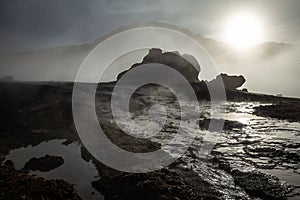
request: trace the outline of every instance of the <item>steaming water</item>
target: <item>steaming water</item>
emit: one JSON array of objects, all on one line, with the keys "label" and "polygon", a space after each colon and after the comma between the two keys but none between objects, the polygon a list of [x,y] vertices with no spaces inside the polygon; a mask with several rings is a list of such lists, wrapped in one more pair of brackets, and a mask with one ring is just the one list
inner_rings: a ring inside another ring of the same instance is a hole
[{"label": "steaming water", "polygon": [[[234,161],[235,166],[246,167],[251,167],[278,177],[282,180],[296,186],[295,193],[300,187],[300,165],[299,161],[300,149],[300,123],[292,123],[282,120],[253,116],[253,108],[259,105],[259,103],[227,103],[220,106],[223,108],[219,118],[240,122],[246,125],[242,128],[234,128],[231,130],[225,130],[218,134],[218,140],[212,152],[214,155],[217,154],[223,159],[227,161]],[[67,145],[62,144],[63,140],[53,140],[48,142],[44,142],[34,147],[30,146],[23,148],[12,150],[6,157],[6,159],[12,160],[17,168],[21,169],[28,160],[34,157],[44,156],[45,154],[60,155],[64,158],[65,162],[62,166],[49,172],[39,172],[35,171],[29,173],[48,178],[59,178],[64,179],[73,184],[77,187],[81,195],[86,199],[101,199],[101,195],[91,187],[91,181],[96,180],[98,172],[92,163],[84,161],[81,157],[79,144],[74,143]],[[195,171],[203,178],[214,184],[222,185],[234,185],[234,180],[230,175],[220,170],[211,169],[205,162],[200,155],[200,149],[203,135],[211,133],[199,129],[189,128],[187,125],[185,132],[193,131],[197,135],[190,149],[182,158],[183,166],[191,168]],[[169,127],[153,137],[152,140],[163,144],[167,143],[174,133],[173,127]],[[201,101],[198,110],[202,117],[210,117],[210,104]],[[180,141],[177,141],[165,150],[175,157],[176,153],[171,148],[183,145]],[[135,121],[141,124],[147,124],[150,118],[143,116],[135,116]],[[168,109],[171,111],[170,118],[174,125],[179,122],[175,116],[179,115],[177,110]],[[289,199],[299,199],[300,195],[291,194]],[[125,120],[123,122],[125,128],[129,126]],[[226,192],[236,192],[234,190]]]},{"label": "steaming water", "polygon": [[[234,128],[231,130],[224,130],[220,133],[213,133],[216,138],[212,141],[216,143],[211,154],[219,154],[222,160],[230,162],[234,161],[235,167],[251,168],[276,176],[281,180],[295,186],[295,193],[300,187],[300,165],[299,161],[300,149],[300,123],[292,123],[287,121],[255,116],[253,115],[254,107],[266,104],[260,104],[256,102],[247,102],[237,103],[235,102],[220,104],[218,110],[211,110],[210,104],[206,102],[200,102],[198,109],[201,117],[209,118],[212,112],[216,112],[216,118],[221,118],[225,120],[236,121],[243,124],[244,128]],[[163,148],[171,155],[176,157],[176,149],[184,145],[185,137],[191,136],[187,133],[193,132],[197,135],[191,147],[182,158],[185,167],[191,168],[195,171],[199,170],[198,174],[206,180],[211,179],[214,185],[219,185],[222,189],[222,182],[226,185],[232,184],[232,178],[228,177],[227,174],[219,171],[213,170],[203,162],[203,157],[200,151],[202,144],[202,139],[205,134],[213,134],[204,130],[195,129],[186,125],[183,130],[186,134],[182,134],[182,141],[178,140],[174,142],[169,143],[173,137],[172,133],[177,133],[172,127],[165,128],[153,137],[152,141],[158,142],[164,145],[169,144],[168,148]],[[169,116],[172,124],[176,124],[177,116],[179,115],[178,110],[170,108],[166,103],[165,105],[171,113]],[[148,124],[150,119],[144,115],[140,116],[135,116],[135,121],[140,124]],[[129,127],[126,120],[122,121],[121,112],[119,118],[123,123],[123,128],[127,128],[129,133]],[[289,199],[295,199],[300,198],[300,195],[293,194],[289,195]],[[139,130],[134,131],[148,136],[147,131]],[[220,173],[219,176],[211,173]],[[226,191],[230,193],[235,191]]]},{"label": "steaming water", "polygon": [[[228,103],[225,116],[225,119],[238,121],[246,125],[242,130],[224,131],[221,137],[224,142],[218,144],[213,151],[216,152],[220,152],[223,158],[230,160],[235,159],[236,165],[245,166],[247,163],[262,172],[271,174],[288,183],[296,187],[295,192],[299,191],[300,185],[300,165],[299,161],[300,149],[300,123],[293,123],[282,120],[253,116],[253,107],[258,105],[255,103]],[[299,199],[300,195],[291,194],[288,199]]]}]

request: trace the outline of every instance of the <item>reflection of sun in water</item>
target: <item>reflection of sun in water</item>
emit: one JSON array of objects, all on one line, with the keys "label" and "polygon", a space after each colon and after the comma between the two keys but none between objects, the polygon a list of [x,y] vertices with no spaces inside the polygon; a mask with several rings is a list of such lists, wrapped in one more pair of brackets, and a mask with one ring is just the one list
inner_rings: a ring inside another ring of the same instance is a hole
[{"label": "reflection of sun in water", "polygon": [[245,13],[241,13],[233,16],[228,19],[225,24],[223,36],[225,42],[239,49],[244,49],[252,46],[257,44],[261,42],[263,29],[261,22],[256,16],[249,14]]}]

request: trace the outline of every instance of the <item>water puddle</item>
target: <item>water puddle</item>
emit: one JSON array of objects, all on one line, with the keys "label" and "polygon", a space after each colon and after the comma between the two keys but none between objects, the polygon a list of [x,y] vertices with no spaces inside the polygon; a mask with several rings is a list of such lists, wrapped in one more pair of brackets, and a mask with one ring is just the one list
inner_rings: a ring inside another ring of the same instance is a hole
[{"label": "water puddle", "polygon": [[42,157],[46,155],[46,154],[58,156],[62,156],[64,160],[64,164],[57,168],[47,172],[34,171],[30,171],[29,175],[30,174],[35,175],[49,179],[61,179],[65,180],[70,183],[75,185],[79,193],[84,199],[88,199],[95,200],[104,199],[101,194],[92,187],[91,182],[97,178],[98,174],[97,170],[93,163],[84,161],[81,157],[81,146],[77,143],[73,143],[66,145],[62,143],[66,140],[52,140],[47,142],[43,142],[36,146],[30,146],[13,150],[6,156],[5,160],[12,160],[16,169],[22,169],[25,163],[32,158],[37,157]]}]

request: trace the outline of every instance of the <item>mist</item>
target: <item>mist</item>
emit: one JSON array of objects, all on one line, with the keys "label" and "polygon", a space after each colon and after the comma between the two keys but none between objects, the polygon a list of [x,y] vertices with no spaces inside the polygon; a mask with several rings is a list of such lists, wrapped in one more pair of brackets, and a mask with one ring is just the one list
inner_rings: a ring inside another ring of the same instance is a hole
[{"label": "mist", "polygon": [[[300,76],[300,62],[299,58],[300,48],[296,46],[275,43],[269,44],[262,44],[243,52],[239,52],[223,44],[216,41],[206,39],[207,42],[199,41],[208,51],[213,60],[216,64],[220,73],[226,73],[234,75],[242,75],[247,79],[244,87],[253,92],[272,94],[281,94],[288,96],[300,97],[299,74]],[[15,80],[24,81],[74,81],[80,65],[88,54],[93,49],[94,43],[82,45],[54,48],[37,51],[18,53],[1,53],[0,58],[1,65],[0,72],[1,76],[13,76]],[[112,63],[109,69],[101,80],[105,82],[115,80],[118,73],[127,69],[133,64],[141,61],[148,51],[144,49],[145,50],[135,51],[121,57]],[[207,41],[213,42],[213,45]]]},{"label": "mist", "polygon": [[236,52],[236,55],[234,59],[230,56],[213,56],[218,67],[220,71],[225,72],[231,74],[240,74],[246,77],[246,81],[244,87],[248,89],[249,91],[254,92],[272,94],[282,94],[286,96],[299,97],[300,95],[299,79],[300,71],[299,56],[300,51],[299,47],[294,46],[287,49],[282,50],[274,55],[264,55],[262,58],[257,52],[257,46],[254,50],[247,52]]}]

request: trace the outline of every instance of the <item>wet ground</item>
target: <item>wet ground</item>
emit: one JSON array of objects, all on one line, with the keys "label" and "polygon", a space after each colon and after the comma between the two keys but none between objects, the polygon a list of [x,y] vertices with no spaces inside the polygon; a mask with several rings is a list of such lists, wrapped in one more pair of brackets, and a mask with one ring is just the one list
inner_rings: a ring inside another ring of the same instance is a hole
[{"label": "wet ground", "polygon": [[6,157],[7,160],[12,160],[16,169],[22,169],[26,163],[28,161],[33,158],[44,156],[47,154],[56,155],[62,156],[64,160],[64,164],[52,170],[46,172],[35,170],[30,170],[29,174],[35,175],[49,179],[62,179],[74,184],[78,191],[81,196],[85,199],[102,199],[100,194],[92,187],[91,182],[96,180],[98,175],[96,167],[90,162],[84,161],[81,157],[81,147],[78,143],[64,144],[64,140],[52,140],[47,142],[43,142],[36,146],[30,146],[23,148],[15,149],[11,151]]},{"label": "wet ground", "polygon": [[[52,158],[60,159],[60,163],[47,170],[29,169],[28,173],[49,179],[63,179],[75,186],[82,198],[87,199],[141,199],[141,195],[146,199],[271,199],[299,199],[300,181],[300,123],[265,116],[256,116],[255,111],[256,107],[269,104],[254,102],[229,102],[219,104],[218,110],[211,110],[210,102],[200,101],[196,110],[200,117],[197,121],[197,128],[185,122],[182,132],[182,138],[173,142],[164,150],[171,156],[177,156],[176,148],[186,145],[183,140],[192,133],[196,136],[184,155],[171,165],[162,170],[145,174],[125,174],[108,169],[90,156],[82,146],[76,135],[76,131],[72,125],[68,128],[61,126],[65,132],[61,130],[60,122],[64,123],[70,120],[60,120],[61,116],[71,116],[61,112],[66,112],[60,107],[61,103],[56,102],[31,107],[27,118],[32,115],[32,123],[26,122],[30,127],[29,133],[24,134],[24,138],[17,134],[19,138],[3,134],[3,142],[1,155],[5,154],[3,160],[10,160],[14,163],[14,167],[21,170],[31,159],[40,161],[48,154]],[[125,149],[142,151],[156,149],[169,142],[177,132],[177,126],[180,122],[178,104],[175,99],[168,96],[164,91],[154,99],[143,91],[133,100],[131,110],[134,121],[141,125],[148,125],[150,120],[149,109],[157,101],[166,108],[167,113],[166,117],[167,125],[163,127],[162,131],[150,138],[152,142],[125,137],[121,138],[122,133],[111,121],[111,114],[108,98],[110,91],[104,90],[97,93],[96,108],[100,123],[105,126],[111,140]],[[224,129],[219,132],[212,132],[207,130],[212,115],[211,112],[216,113],[213,120],[225,120]],[[212,143],[213,148],[210,155],[202,155],[203,138]],[[122,120],[122,110],[116,118],[119,118],[125,131],[131,127],[126,120]],[[149,136],[151,131],[137,128],[136,132]],[[55,114],[55,130],[51,130],[51,118]],[[150,111],[156,113],[162,112],[159,106]],[[191,102],[186,101],[183,106],[190,106]],[[163,120],[157,119],[154,123],[160,124]],[[38,140],[39,134],[45,139]],[[64,99],[62,105],[69,104]],[[39,113],[45,113],[42,117]],[[136,149],[131,147],[137,145]]]},{"label": "wet ground", "polygon": [[291,184],[294,189],[288,194],[288,199],[299,199],[300,177],[299,170],[300,156],[300,123],[266,117],[260,117],[253,115],[254,109],[257,105],[257,103],[228,103],[225,119],[239,121],[245,125],[243,128],[229,131],[225,131],[222,135],[222,142],[216,145],[213,152],[220,160],[224,161],[240,168],[255,168],[261,172],[271,174],[288,183]]},{"label": "wet ground", "polygon": [[[204,101],[199,104],[198,110],[201,114],[200,122],[200,129],[188,129],[185,131],[194,131],[197,136],[188,151],[178,162],[185,168],[190,168],[197,172],[199,176],[209,181],[214,185],[229,193],[234,193],[238,191],[231,190],[225,187],[231,184],[234,188],[234,178],[236,183],[239,176],[234,174],[233,170],[241,170],[249,172],[253,175],[258,173],[258,181],[247,184],[239,183],[249,194],[265,193],[259,196],[262,198],[270,198],[275,199],[279,194],[273,191],[268,191],[270,188],[259,185],[259,182],[265,181],[265,184],[271,184],[272,180],[263,180],[265,174],[270,175],[274,175],[267,178],[276,180],[278,185],[282,185],[286,188],[288,199],[299,199],[300,177],[299,168],[300,161],[299,157],[300,153],[300,122],[291,122],[274,118],[257,116],[253,113],[258,106],[267,106],[268,104],[253,102],[229,102],[220,104],[216,120],[225,119],[223,131],[218,133],[211,133],[206,130],[210,121],[211,111],[210,103]],[[200,151],[203,144],[203,137],[206,133],[208,135],[213,134],[215,143],[211,153],[214,157],[204,158]],[[163,130],[160,134],[157,135],[151,140],[164,143],[168,134],[171,130]],[[146,119],[143,117],[137,117],[136,120],[145,123]],[[244,176],[242,182],[247,182],[250,177]],[[173,146],[179,146],[183,144],[174,143]],[[258,187],[253,189],[253,184],[257,184]],[[212,163],[210,159],[215,159],[216,163]],[[231,175],[229,175],[222,171],[223,169]],[[279,184],[278,180],[286,182]],[[172,155],[172,149],[168,152]],[[259,191],[261,187],[264,191]],[[213,166],[217,163],[218,167]],[[174,120],[173,124],[177,124]],[[126,123],[124,120],[124,127]],[[265,196],[266,194],[271,196]]]}]

